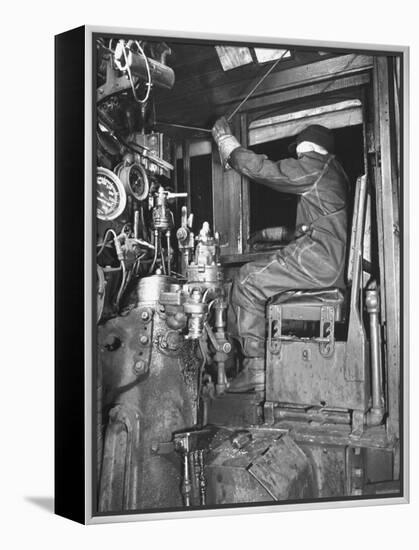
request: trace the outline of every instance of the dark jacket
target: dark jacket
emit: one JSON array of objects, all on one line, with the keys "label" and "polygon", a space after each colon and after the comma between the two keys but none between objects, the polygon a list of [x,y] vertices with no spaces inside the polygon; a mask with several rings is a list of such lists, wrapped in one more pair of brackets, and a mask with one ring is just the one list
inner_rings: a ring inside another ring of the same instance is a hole
[{"label": "dark jacket", "polygon": [[278,258],[283,260],[291,271],[301,272],[305,278],[309,275],[313,282],[313,287],[326,287],[341,283],[344,269],[347,237],[347,199],[349,184],[346,174],[334,155],[324,155],[314,152],[305,153],[298,159],[291,158],[275,162],[268,160],[265,155],[260,155],[241,147],[232,152],[229,162],[233,168],[253,181],[283,192],[299,195],[299,200],[297,208],[296,225],[304,224],[309,226],[310,230],[306,235],[293,241],[278,253]]}]

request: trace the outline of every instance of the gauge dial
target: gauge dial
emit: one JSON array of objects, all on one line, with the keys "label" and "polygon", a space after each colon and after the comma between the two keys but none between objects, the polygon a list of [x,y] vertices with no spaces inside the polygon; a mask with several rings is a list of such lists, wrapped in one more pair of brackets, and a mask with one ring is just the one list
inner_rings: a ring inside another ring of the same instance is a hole
[{"label": "gauge dial", "polygon": [[126,191],[120,179],[111,171],[102,167],[97,167],[97,182],[96,186],[97,190],[97,216],[99,219],[107,221],[116,219],[117,217],[121,215],[125,208],[127,200]]},{"label": "gauge dial", "polygon": [[141,164],[135,163],[130,165],[126,165],[120,169],[119,168],[118,174],[125,188],[136,200],[141,201],[147,198],[149,191],[149,183],[147,173]]}]

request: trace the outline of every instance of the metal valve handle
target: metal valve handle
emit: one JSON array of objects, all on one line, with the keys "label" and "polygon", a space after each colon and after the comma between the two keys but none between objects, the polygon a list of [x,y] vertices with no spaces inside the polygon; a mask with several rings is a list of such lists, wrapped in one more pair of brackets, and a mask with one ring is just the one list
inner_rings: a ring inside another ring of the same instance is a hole
[{"label": "metal valve handle", "polygon": [[188,195],[189,194],[184,192],[180,193],[175,193],[167,192],[167,198],[170,199],[174,198],[187,197]]}]

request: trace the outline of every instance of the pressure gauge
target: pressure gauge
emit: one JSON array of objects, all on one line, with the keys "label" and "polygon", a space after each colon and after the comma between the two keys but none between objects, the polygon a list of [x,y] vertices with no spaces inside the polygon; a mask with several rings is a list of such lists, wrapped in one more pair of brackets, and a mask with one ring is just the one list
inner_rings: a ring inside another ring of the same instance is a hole
[{"label": "pressure gauge", "polygon": [[124,186],[118,176],[111,171],[102,167],[97,167],[97,217],[101,220],[109,221],[115,219],[122,214],[125,208],[127,200],[127,196]]},{"label": "pressure gauge", "polygon": [[123,184],[127,192],[131,194],[136,200],[141,201],[147,198],[149,191],[149,183],[147,174],[143,166],[137,162],[132,164],[126,164],[118,168],[117,173]]}]

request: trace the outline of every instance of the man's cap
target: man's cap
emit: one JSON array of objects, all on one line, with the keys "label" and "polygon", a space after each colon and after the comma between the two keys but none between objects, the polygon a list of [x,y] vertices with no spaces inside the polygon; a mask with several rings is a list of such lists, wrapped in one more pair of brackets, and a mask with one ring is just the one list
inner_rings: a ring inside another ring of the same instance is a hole
[{"label": "man's cap", "polygon": [[334,153],[334,138],[332,132],[327,128],[323,126],[319,125],[309,125],[299,133],[295,141],[289,145],[288,149],[291,154],[295,154],[297,145],[305,141],[308,141],[316,144],[324,148],[330,153]]}]

